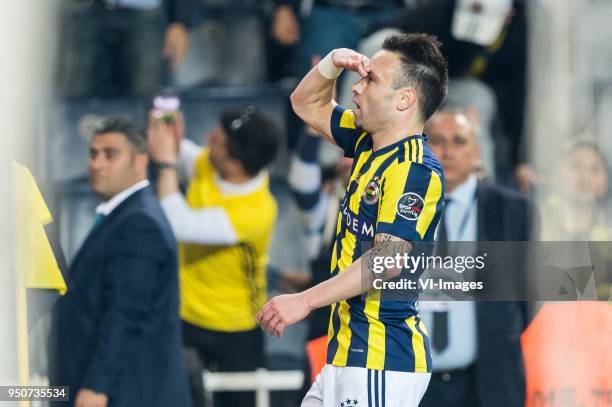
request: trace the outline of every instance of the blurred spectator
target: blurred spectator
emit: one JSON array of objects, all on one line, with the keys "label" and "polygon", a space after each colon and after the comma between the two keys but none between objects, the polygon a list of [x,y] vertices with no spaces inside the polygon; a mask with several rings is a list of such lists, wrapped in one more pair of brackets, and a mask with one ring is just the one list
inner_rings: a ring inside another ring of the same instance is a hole
[{"label": "blurred spectator", "polygon": [[59,66],[59,95],[66,97],[108,97],[127,96],[150,97],[159,90],[160,85],[167,84],[167,77],[187,55],[189,47],[188,30],[193,18],[193,0],[62,0]]},{"label": "blurred spectator", "polygon": [[256,85],[264,81],[266,72],[264,15],[266,10],[266,2],[254,0],[192,0],[196,2],[196,7],[200,20],[191,30],[190,39],[192,45],[190,53],[176,71],[175,84],[181,87],[193,87],[203,85]]},{"label": "blurred spectator", "polygon": [[[307,256],[310,263],[310,282],[298,289],[301,290],[316,285],[330,277],[330,260],[332,252],[332,242],[336,231],[338,210],[349,180],[353,159],[342,157],[334,167],[322,169],[318,161],[320,138],[309,127],[300,139],[296,153],[292,159],[289,180],[290,185],[301,213],[301,219],[307,235]],[[304,397],[314,379],[326,362],[327,333],[330,313],[330,306],[313,311],[308,318],[309,329],[307,339],[307,354],[303,393],[300,400]]]},{"label": "blurred spectator", "polygon": [[276,81],[296,74],[295,63],[296,46],[299,42],[300,36],[300,28],[296,1],[290,1],[286,2],[278,2],[268,22],[268,34],[266,38],[266,43],[267,75],[269,80]]},{"label": "blurred spectator", "polygon": [[608,195],[608,161],[596,144],[588,141],[577,141],[569,148],[550,184],[555,188],[542,204],[543,221],[542,240],[547,241],[565,240],[572,241],[612,241],[612,225],[605,212],[605,206]]},{"label": "blurred spectator", "polygon": [[[525,382],[520,340],[520,335],[526,325],[526,311],[524,303],[489,301],[485,302],[455,301],[420,302],[420,313],[429,329],[432,352],[433,372],[428,389],[421,403],[423,407],[472,406],[524,406]],[[439,241],[527,241],[530,237],[532,208],[528,201],[514,192],[496,185],[478,180],[474,171],[480,153],[475,134],[475,127],[464,110],[444,107],[428,121],[425,130],[429,137],[429,144],[441,163],[444,170],[447,191],[445,197],[445,211],[438,230]]]},{"label": "blurred spectator", "polygon": [[[591,261],[595,264],[599,264],[602,259],[612,261],[612,255],[607,244],[603,243],[612,241],[612,224],[610,220],[609,183],[609,168],[608,161],[598,145],[594,142],[583,139],[577,139],[570,144],[553,172],[550,184],[553,188],[541,204],[543,226],[542,235],[542,241],[558,241],[595,242],[589,251],[593,257]],[[599,290],[606,290],[607,286],[601,283],[606,279],[599,275],[596,281]],[[602,292],[601,296],[605,298],[606,294]],[[597,273],[605,270],[596,270]]]},{"label": "blurred spectator", "polygon": [[[573,142],[560,158],[556,171],[550,183],[554,188],[541,205],[543,223],[542,240],[549,242],[546,248],[552,261],[564,268],[570,266],[586,268],[592,272],[589,284],[573,294],[579,301],[549,302],[542,304],[522,338],[527,378],[527,406],[553,405],[610,405],[610,390],[612,386],[612,356],[609,343],[612,336],[612,306],[609,301],[612,295],[610,279],[612,227],[605,210],[609,187],[608,174],[609,169],[607,160],[596,143],[585,140],[578,140]],[[568,250],[565,245],[553,242],[568,241],[573,250]],[[568,326],[580,335],[567,335]],[[592,301],[598,294],[601,301]]]},{"label": "blurred spectator", "polygon": [[272,18],[270,32],[271,36],[280,44],[287,46],[296,45],[300,38],[300,27],[295,8],[297,1],[278,1]]},{"label": "blurred spectator", "polygon": [[[181,325],[178,317],[179,300],[176,244],[169,224],[146,178],[148,159],[146,137],[132,123],[124,119],[107,119],[96,131],[91,143],[88,168],[92,190],[105,201],[97,207],[96,221],[68,271],[68,293],[58,301],[54,311],[52,339],[49,355],[51,359],[50,383],[55,386],[70,386],[70,405],[83,406],[191,406],[186,372],[181,353]],[[62,407],[66,402],[57,402]]]},{"label": "blurred spectator", "polygon": [[[368,33],[373,27],[390,22],[397,8],[403,5],[403,1],[393,0],[316,0],[312,1],[304,0],[275,0],[277,4],[272,21],[272,29],[271,34],[279,43],[287,45],[299,43],[298,68],[298,77],[302,76],[310,69],[313,56],[325,56],[332,50],[338,48],[345,48],[356,49],[360,39]],[[301,22],[296,15],[296,11],[301,16]]]},{"label": "blurred spectator", "polygon": [[[521,149],[526,91],[525,86],[526,54],[526,25],[525,6],[521,0],[421,0],[413,7],[408,7],[398,14],[390,27],[374,34],[360,46],[367,56],[370,49],[377,49],[385,36],[398,30],[409,32],[424,32],[436,35],[443,44],[442,51],[448,59],[450,80],[447,103],[470,110],[470,115],[477,119],[481,152],[481,165],[488,176],[495,178],[500,175],[500,181],[507,182],[516,165],[527,160]],[[347,100],[348,91],[344,90],[341,100]]]},{"label": "blurred spectator", "polygon": [[[208,135],[208,147],[203,149],[182,138],[182,120],[179,113],[174,125],[169,125],[153,111],[150,116],[149,139],[151,154],[159,170],[157,185],[159,197],[178,241],[180,258],[181,315],[183,321],[185,348],[197,351],[197,357],[189,361],[193,397],[195,405],[204,405],[201,368],[220,371],[244,371],[253,370],[264,365],[263,338],[255,319],[256,313],[266,299],[266,266],[268,259],[268,251],[277,214],[276,203],[269,190],[268,175],[264,168],[274,159],[280,136],[273,122],[250,105],[242,110],[228,110],[222,114],[219,127]],[[215,407],[254,406],[254,396],[248,393],[215,393]],[[179,193],[179,172],[190,179],[185,198]]]}]

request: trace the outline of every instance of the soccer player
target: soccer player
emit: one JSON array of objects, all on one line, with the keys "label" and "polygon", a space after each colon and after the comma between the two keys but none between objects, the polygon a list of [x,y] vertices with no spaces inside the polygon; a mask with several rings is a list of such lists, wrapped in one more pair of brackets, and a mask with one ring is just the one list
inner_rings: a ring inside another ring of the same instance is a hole
[{"label": "soccer player", "polygon": [[[427,145],[427,137],[422,133],[425,121],[435,112],[446,96],[448,84],[447,64],[434,37],[423,34],[404,34],[387,37],[380,51],[371,59],[350,49],[335,49],[307,74],[291,96],[292,105],[298,116],[329,140],[342,148],[346,156],[355,158],[349,184],[341,205],[331,259],[331,278],[303,292],[273,298],[259,312],[258,319],[263,329],[280,336],[286,326],[302,320],[311,310],[332,304],[329,328],[327,363],[303,401],[302,406],[350,407],[357,406],[417,406],[428,385],[431,369],[427,332],[416,311],[416,299],[401,301],[380,300],[381,291],[371,290],[373,280],[372,267],[374,257],[386,252],[390,242],[406,251],[411,251],[412,242],[432,240],[443,207],[444,181],[441,166]],[[337,105],[332,97],[335,81],[344,68],[357,72],[362,78],[353,86],[355,109],[351,110]],[[363,244],[373,241],[374,247],[362,254]],[[398,274],[394,269],[387,278]]]}]

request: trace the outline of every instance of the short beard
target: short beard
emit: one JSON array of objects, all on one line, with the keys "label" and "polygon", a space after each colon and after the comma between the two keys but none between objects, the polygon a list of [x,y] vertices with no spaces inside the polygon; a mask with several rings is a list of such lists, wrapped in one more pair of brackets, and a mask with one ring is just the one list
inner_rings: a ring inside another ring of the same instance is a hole
[{"label": "short beard", "polygon": [[361,129],[369,134],[373,134],[380,130],[385,128],[389,122],[389,120],[373,120],[365,122],[362,115],[361,124]]},{"label": "short beard", "polygon": [[[366,120],[364,115],[365,111],[361,110],[360,121],[361,122],[359,127],[368,133],[372,134],[385,128],[391,121],[390,116],[386,117],[383,115],[384,111],[381,110],[380,115],[378,111],[371,112],[368,116],[371,120]],[[391,93],[388,95],[384,96],[384,101],[388,103],[388,100],[393,98],[393,94]],[[381,109],[377,105],[377,110]]]}]

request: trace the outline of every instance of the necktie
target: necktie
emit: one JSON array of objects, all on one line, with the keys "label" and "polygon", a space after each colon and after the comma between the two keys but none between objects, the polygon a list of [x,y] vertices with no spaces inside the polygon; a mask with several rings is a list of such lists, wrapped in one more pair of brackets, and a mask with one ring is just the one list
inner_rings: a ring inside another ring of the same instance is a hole
[{"label": "necktie", "polygon": [[93,232],[97,227],[103,220],[105,217],[105,215],[98,213],[97,213],[95,217],[94,221],[90,229],[89,235],[90,234],[94,233]]},{"label": "necktie", "polygon": [[[432,344],[437,353],[440,353],[445,350],[448,345],[448,312],[445,310],[441,311],[435,311],[433,314],[433,331]],[[448,237],[446,224],[445,220],[446,210],[451,203],[451,198],[445,198],[445,211],[440,221],[440,232],[438,236],[438,241],[443,243],[438,245],[438,255],[445,256],[447,252],[447,241]]]},{"label": "necktie", "polygon": [[448,232],[445,219],[447,214],[446,211],[449,206],[452,202],[452,198],[448,197],[444,199],[444,211],[442,216],[440,220],[440,224],[439,226],[440,230],[438,234],[438,241],[443,242],[447,242],[448,240]]}]

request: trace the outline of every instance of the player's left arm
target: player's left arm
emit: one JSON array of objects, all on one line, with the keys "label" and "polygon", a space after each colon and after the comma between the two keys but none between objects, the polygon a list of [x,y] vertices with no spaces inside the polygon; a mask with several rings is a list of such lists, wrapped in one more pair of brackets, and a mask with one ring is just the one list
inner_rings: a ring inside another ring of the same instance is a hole
[{"label": "player's left arm", "polygon": [[374,246],[353,263],[344,271],[336,276],[300,293],[282,295],[275,297],[265,304],[256,317],[263,328],[270,334],[281,336],[285,327],[300,321],[306,317],[311,311],[367,292],[372,286],[374,278],[390,279],[397,276],[402,271],[398,269],[387,269],[385,273],[374,275],[374,268],[375,258],[383,256],[394,256],[396,252],[410,253],[412,246],[410,242],[393,235],[379,232],[375,237]]},{"label": "player's left arm", "polygon": [[[281,335],[286,326],[302,320],[314,309],[359,295],[369,290],[373,284],[375,259],[380,256],[393,256],[397,253],[410,253],[412,249],[412,242],[423,240],[433,220],[438,218],[442,208],[441,199],[444,191],[442,178],[433,171],[420,164],[404,161],[388,174],[383,182],[375,235],[374,247],[369,250],[340,274],[301,293],[275,297],[264,306],[258,315],[258,320],[263,328],[272,334]],[[377,274],[375,278],[388,279],[397,276],[401,270],[392,269],[383,274]]]}]

